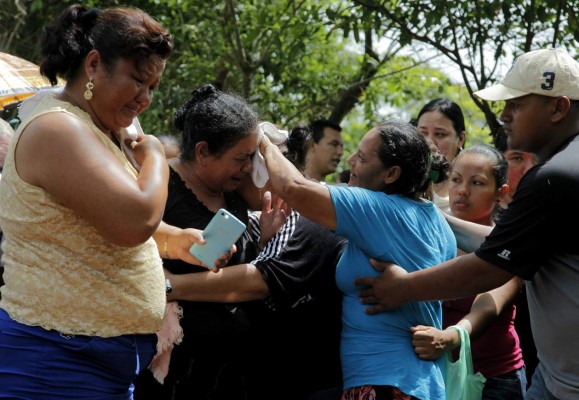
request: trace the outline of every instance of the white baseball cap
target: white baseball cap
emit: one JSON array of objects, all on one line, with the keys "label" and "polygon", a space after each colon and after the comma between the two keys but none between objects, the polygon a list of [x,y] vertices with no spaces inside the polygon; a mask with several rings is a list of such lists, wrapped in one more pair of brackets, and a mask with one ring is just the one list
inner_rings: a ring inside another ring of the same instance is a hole
[{"label": "white baseball cap", "polygon": [[492,101],[507,100],[531,94],[536,94],[551,97],[565,96],[572,100],[579,100],[579,63],[563,50],[551,48],[527,52],[516,59],[513,65],[501,82],[498,84],[474,93],[475,96],[484,100]]}]

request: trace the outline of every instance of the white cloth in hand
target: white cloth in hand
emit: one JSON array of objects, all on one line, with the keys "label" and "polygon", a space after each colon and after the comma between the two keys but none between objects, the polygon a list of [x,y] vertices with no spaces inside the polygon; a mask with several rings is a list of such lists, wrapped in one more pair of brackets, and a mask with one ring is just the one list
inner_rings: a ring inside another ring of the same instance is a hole
[{"label": "white cloth in hand", "polygon": [[259,144],[261,141],[263,136],[265,136],[274,144],[279,146],[287,142],[289,134],[287,130],[283,130],[278,128],[270,122],[265,121],[259,124],[258,134],[259,134],[258,146],[252,160],[253,166],[252,174],[251,174],[253,182],[257,188],[263,188],[269,179],[269,177],[265,163],[265,160],[259,149]]}]

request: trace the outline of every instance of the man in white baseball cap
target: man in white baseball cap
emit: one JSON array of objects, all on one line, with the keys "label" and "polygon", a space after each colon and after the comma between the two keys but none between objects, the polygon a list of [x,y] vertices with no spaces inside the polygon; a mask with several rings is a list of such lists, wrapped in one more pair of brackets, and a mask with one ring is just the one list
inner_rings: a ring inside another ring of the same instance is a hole
[{"label": "man in white baseball cap", "polygon": [[511,148],[535,153],[540,163],[523,175],[513,201],[491,232],[487,231],[480,226],[448,217],[462,249],[473,252],[428,269],[409,274],[394,264],[372,262],[376,269],[383,272],[380,276],[358,278],[354,283],[367,287],[359,292],[363,302],[373,305],[366,310],[371,314],[398,307],[409,301],[427,301],[465,297],[498,288],[488,293],[493,305],[500,304],[501,286],[517,276],[526,280],[527,293],[532,328],[540,362],[534,373],[531,386],[527,392],[527,399],[579,399],[579,311],[579,241],[573,233],[579,224],[579,64],[563,50],[545,49],[525,53],[517,59],[511,69],[499,84],[474,93],[479,98],[490,101],[505,100],[505,107],[500,116]]},{"label": "man in white baseball cap", "polygon": [[565,96],[574,100],[579,100],[579,64],[569,55],[565,51],[556,49],[545,49],[528,52],[516,59],[513,65],[501,82],[494,86],[475,92],[474,95],[482,99],[490,101],[507,100],[533,94],[554,97]]}]

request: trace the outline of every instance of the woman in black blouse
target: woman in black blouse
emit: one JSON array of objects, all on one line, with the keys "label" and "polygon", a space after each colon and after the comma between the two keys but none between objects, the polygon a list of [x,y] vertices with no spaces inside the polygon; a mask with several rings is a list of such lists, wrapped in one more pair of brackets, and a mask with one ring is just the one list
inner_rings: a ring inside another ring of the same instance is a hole
[{"label": "woman in black blouse", "polygon": [[[174,119],[175,126],[182,132],[181,156],[169,160],[170,170],[169,191],[163,221],[172,226],[204,229],[219,208],[225,208],[248,226],[248,205],[235,191],[252,170],[252,156],[256,149],[258,141],[258,116],[248,103],[239,97],[216,90],[212,85],[207,85],[192,92],[192,96],[176,113]],[[249,323],[245,312],[235,304],[205,303],[180,301],[179,305],[183,308],[183,317],[180,322],[184,332],[184,341],[173,349],[168,375],[163,385],[157,383],[148,371],[140,375],[135,385],[135,400],[150,399],[158,400],[173,399],[245,399],[245,340],[249,332]],[[257,253],[248,229],[236,243],[237,251],[228,262],[232,265],[254,260]],[[208,269],[176,260],[164,259],[164,267],[175,274],[198,273]]]}]

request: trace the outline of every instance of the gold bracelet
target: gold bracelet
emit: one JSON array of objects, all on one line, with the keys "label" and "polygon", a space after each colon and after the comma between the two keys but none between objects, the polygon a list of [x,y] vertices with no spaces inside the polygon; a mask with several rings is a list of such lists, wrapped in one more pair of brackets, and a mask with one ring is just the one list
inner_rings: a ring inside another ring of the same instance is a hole
[{"label": "gold bracelet", "polygon": [[168,251],[168,240],[169,234],[167,234],[165,238],[164,244],[163,257],[163,258],[168,259],[170,259]]}]

